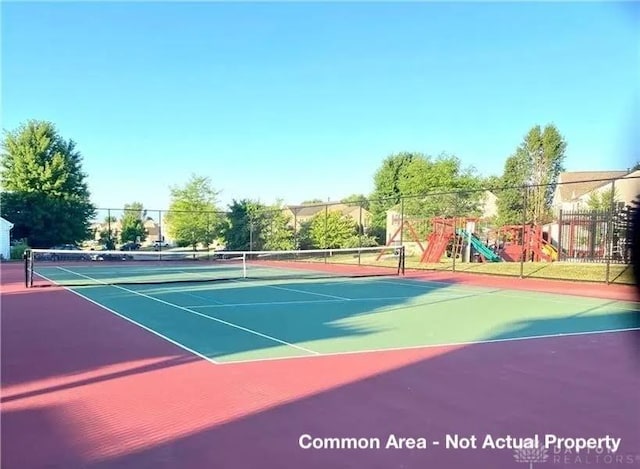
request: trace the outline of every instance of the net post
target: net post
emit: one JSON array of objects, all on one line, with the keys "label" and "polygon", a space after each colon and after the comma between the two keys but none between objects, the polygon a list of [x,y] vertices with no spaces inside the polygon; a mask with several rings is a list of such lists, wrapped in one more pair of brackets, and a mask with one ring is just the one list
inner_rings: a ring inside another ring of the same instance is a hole
[{"label": "net post", "polygon": [[25,287],[28,288],[29,286],[29,250],[25,250],[23,254],[24,265],[25,281]]},{"label": "net post", "polygon": [[29,250],[28,263],[29,261],[29,286],[33,288],[33,284],[34,264],[34,254],[32,250]]}]

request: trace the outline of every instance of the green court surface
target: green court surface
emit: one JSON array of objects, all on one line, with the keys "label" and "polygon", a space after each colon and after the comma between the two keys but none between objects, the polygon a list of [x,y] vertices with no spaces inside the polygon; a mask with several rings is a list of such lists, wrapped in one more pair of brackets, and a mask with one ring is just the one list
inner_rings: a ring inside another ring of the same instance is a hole
[{"label": "green court surface", "polygon": [[100,269],[44,267],[37,273],[54,283],[64,284],[70,277],[79,276],[87,280],[87,285],[67,287],[71,291],[172,342],[215,363],[221,363],[431,346],[531,339],[560,335],[577,335],[635,329],[634,314],[638,307],[637,303],[563,295],[426,282],[398,277],[248,280],[197,283],[114,285],[100,283]]}]

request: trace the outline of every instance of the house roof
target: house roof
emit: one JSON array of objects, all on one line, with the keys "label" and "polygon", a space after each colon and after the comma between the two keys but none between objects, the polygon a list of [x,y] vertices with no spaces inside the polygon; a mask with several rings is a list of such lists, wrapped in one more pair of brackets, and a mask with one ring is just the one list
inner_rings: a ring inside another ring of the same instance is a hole
[{"label": "house roof", "polygon": [[628,171],[578,171],[576,172],[564,172],[559,175],[558,183],[563,183],[558,185],[560,198],[560,202],[570,201],[609,183],[606,179],[617,179],[623,177],[628,174]]}]

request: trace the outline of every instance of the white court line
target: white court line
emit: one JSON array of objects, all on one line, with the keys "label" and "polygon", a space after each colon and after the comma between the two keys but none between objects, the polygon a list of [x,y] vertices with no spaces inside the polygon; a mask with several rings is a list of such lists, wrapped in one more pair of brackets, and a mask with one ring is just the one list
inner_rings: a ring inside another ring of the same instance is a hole
[{"label": "white court line", "polygon": [[498,343],[518,342],[556,338],[582,336],[601,335],[627,332],[640,331],[640,327],[626,328],[606,330],[566,333],[507,338],[491,339],[472,341],[422,345],[367,349],[351,351],[319,353],[312,356],[269,357],[253,359],[220,361],[219,365],[232,365],[257,362],[305,359],[349,355],[363,355],[388,352],[438,348],[460,347]]},{"label": "white court line", "polygon": [[343,297],[339,296],[308,291],[291,288],[272,285],[258,285],[259,287],[261,286],[280,290],[293,292],[300,293],[317,296],[339,300],[344,301],[352,301],[352,298]]},{"label": "white court line", "polygon": [[212,298],[207,297],[179,290],[170,292],[171,293],[179,293],[188,296],[200,299],[207,301],[211,301],[217,304],[215,305],[218,306],[226,306],[226,304],[218,301]]},{"label": "white court line", "polygon": [[[192,305],[186,307],[201,308],[213,308],[234,307],[257,306],[282,305],[309,304],[316,304],[337,303],[346,302],[343,300],[338,300],[328,299],[326,300],[304,300],[282,301],[243,303],[211,304],[207,305]],[[383,297],[361,298],[352,298],[345,301],[355,303],[360,302],[371,302],[395,300],[405,300],[419,298],[414,296],[403,296],[399,297]],[[472,297],[470,296],[461,296],[450,295],[443,297],[446,299],[462,299]],[[430,301],[426,303],[414,303],[408,306],[424,306],[432,304]],[[439,302],[443,300],[441,299],[436,301]]]},{"label": "white court line", "polygon": [[[258,284],[257,287],[260,288],[269,288],[292,292],[300,293],[328,298],[345,301],[350,301],[353,299],[334,295],[313,292],[291,288],[272,285],[262,284]],[[247,281],[245,280],[229,279],[230,281],[238,283],[246,283]],[[196,272],[195,275],[201,275]]]},{"label": "white court line", "polygon": [[217,318],[206,315],[185,307],[154,297],[117,285],[112,285],[70,270],[61,267],[57,268],[69,273],[83,277],[89,280],[94,281],[103,285],[115,288],[167,305],[207,319],[213,321],[265,338],[269,340],[301,350],[311,354],[319,354],[317,352],[295,344],[290,343],[266,334]]},{"label": "white court line", "polygon": [[65,290],[84,299],[93,304],[113,314],[118,317],[127,321],[165,340],[170,343],[211,363],[218,365],[221,363],[194,350],[142,324],[108,307],[76,291],[64,286],[56,284],[57,283],[40,273],[33,273],[54,285],[58,285]]}]

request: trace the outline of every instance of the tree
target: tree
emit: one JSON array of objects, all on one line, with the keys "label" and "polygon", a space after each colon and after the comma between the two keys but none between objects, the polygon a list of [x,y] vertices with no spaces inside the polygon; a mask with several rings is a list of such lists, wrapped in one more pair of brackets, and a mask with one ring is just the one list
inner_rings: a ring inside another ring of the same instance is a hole
[{"label": "tree", "polygon": [[489,175],[491,176],[484,177],[482,181],[482,186],[488,190],[496,192],[503,184],[501,176],[493,175]]},{"label": "tree", "polygon": [[312,247],[322,249],[341,248],[347,246],[352,238],[357,235],[357,224],[352,218],[337,211],[322,211],[313,216],[308,227],[308,237],[311,242]]},{"label": "tree", "polygon": [[245,199],[238,201],[234,199],[229,206],[229,211],[222,229],[222,235],[227,250],[239,250],[241,251],[252,250],[253,239],[253,228],[252,226],[253,216],[256,211],[256,203]]},{"label": "tree", "polygon": [[65,140],[51,122],[31,120],[21,126],[16,130],[6,133],[2,143],[2,151],[0,169],[0,180],[2,184],[2,202],[1,215],[14,223],[13,235],[17,238],[26,238],[31,247],[46,248],[56,244],[78,243],[87,239],[90,235],[90,221],[95,213],[95,208],[91,202],[85,174],[82,169],[82,157],[73,140]]},{"label": "tree", "polygon": [[500,220],[509,223],[522,223],[523,219],[524,203],[526,191],[527,209],[526,218],[527,222],[537,224],[546,222],[550,217],[550,209],[559,174],[563,169],[563,163],[565,158],[566,142],[555,126],[548,125],[543,129],[539,126],[534,126],[526,135],[514,154],[506,162],[502,180],[505,190],[500,191],[498,207]]},{"label": "tree", "polygon": [[546,222],[549,217],[549,211],[557,181],[560,173],[563,169],[563,163],[565,158],[566,142],[555,126],[547,125],[543,130],[538,126],[533,127],[529,132],[518,150],[530,166],[529,181],[532,185],[529,203],[531,208],[532,222],[536,224]]},{"label": "tree", "polygon": [[349,196],[342,199],[341,203],[349,205],[359,206],[364,209],[369,210],[370,206],[370,201],[365,195],[361,194],[353,194]]},{"label": "tree", "polygon": [[319,199],[312,199],[304,201],[299,205],[310,205],[323,204],[324,202],[323,200]]},{"label": "tree", "polygon": [[522,154],[517,153],[506,159],[502,180],[502,189],[496,191],[497,200],[498,220],[498,225],[506,225],[521,224],[523,221],[525,202],[525,187],[528,177],[527,163]]},{"label": "tree", "polygon": [[[115,229],[115,225],[117,221],[116,217],[112,216],[106,216],[104,219],[103,226],[99,228],[98,237],[98,242],[108,250],[115,250],[115,240],[117,237],[117,230]],[[95,238],[95,232],[94,235]]]},{"label": "tree", "polygon": [[269,250],[291,250],[295,248],[294,237],[294,228],[291,222],[290,216],[286,213],[282,203],[279,202],[274,205],[269,207],[263,212],[262,235],[264,242],[264,249]]},{"label": "tree", "polygon": [[245,199],[238,201],[234,200],[229,207],[229,212],[222,233],[227,250],[289,250],[294,248],[293,229],[289,224],[289,218],[285,213],[280,202],[272,206],[267,206],[255,201]]},{"label": "tree", "polygon": [[386,212],[392,208],[403,211],[408,216],[426,218],[436,216],[462,216],[477,212],[481,199],[481,190],[482,180],[473,168],[463,168],[460,160],[453,155],[443,154],[435,158],[419,153],[399,153],[386,158],[374,176],[374,190],[371,198],[372,228],[379,239],[383,239],[386,226]]},{"label": "tree", "polygon": [[215,239],[220,227],[221,217],[216,208],[218,192],[212,188],[210,178],[192,175],[184,186],[175,186],[171,188],[171,200],[170,207],[165,219],[167,224],[169,234],[179,245],[190,246],[196,251],[198,243],[208,246]]},{"label": "tree", "polygon": [[120,237],[122,243],[131,242],[143,242],[146,238],[146,230],[144,224],[144,220],[146,217],[146,210],[143,209],[143,205],[137,201],[130,204],[125,204],[124,212],[121,218],[121,230]]},{"label": "tree", "polygon": [[616,203],[620,201],[620,195],[617,189],[612,188],[599,192],[593,192],[591,193],[587,202],[588,208],[595,211],[607,211],[611,210],[612,203]]}]

